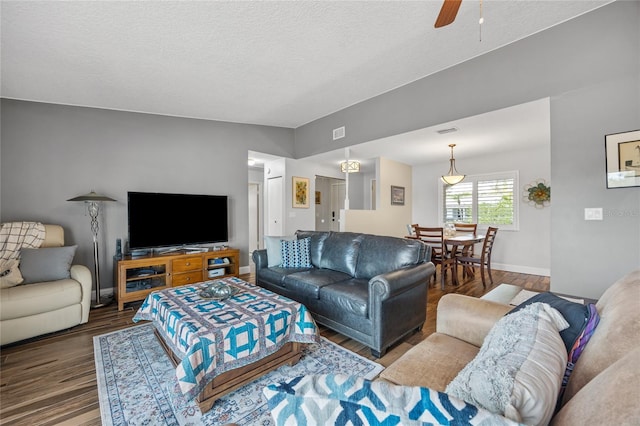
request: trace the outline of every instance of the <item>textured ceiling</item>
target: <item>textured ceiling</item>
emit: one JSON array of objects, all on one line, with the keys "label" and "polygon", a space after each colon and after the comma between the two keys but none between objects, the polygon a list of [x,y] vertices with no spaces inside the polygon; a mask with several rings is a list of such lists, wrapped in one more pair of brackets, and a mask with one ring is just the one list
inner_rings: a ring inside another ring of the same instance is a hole
[{"label": "textured ceiling", "polygon": [[1,96],[8,98],[294,128],[354,104],[532,34],[603,5],[611,1],[524,1],[484,0],[482,37],[479,41],[479,0],[464,0],[454,24],[437,30],[433,26],[442,1],[208,1],[3,1],[1,7]]}]

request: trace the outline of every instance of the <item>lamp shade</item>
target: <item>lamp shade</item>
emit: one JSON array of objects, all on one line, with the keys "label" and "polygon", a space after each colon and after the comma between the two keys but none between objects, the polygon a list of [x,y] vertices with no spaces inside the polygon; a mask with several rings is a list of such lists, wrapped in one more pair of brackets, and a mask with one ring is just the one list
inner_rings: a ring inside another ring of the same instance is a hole
[{"label": "lamp shade", "polygon": [[466,175],[447,175],[445,176],[441,176],[441,180],[446,184],[450,185],[454,185],[459,183],[465,179]]},{"label": "lamp shade", "polygon": [[459,183],[464,180],[466,176],[459,173],[455,166],[455,159],[453,155],[453,147],[457,146],[454,144],[450,144],[451,152],[450,167],[447,175],[441,176],[441,180],[448,185],[454,185]]},{"label": "lamp shade", "polygon": [[100,201],[116,201],[116,200],[106,196],[98,194],[94,191],[89,192],[89,193],[72,198],[67,200],[68,201],[91,201],[95,202]]},{"label": "lamp shade", "polygon": [[355,173],[360,171],[360,162],[356,161],[346,161],[341,163],[341,172],[344,173]]}]

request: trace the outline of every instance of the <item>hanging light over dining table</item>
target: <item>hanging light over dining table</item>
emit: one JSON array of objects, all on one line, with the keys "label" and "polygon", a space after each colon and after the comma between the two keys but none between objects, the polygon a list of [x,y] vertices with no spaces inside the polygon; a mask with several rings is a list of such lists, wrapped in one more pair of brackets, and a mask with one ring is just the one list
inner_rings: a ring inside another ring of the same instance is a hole
[{"label": "hanging light over dining table", "polygon": [[448,145],[451,149],[450,167],[447,175],[440,176],[443,182],[448,185],[454,185],[459,183],[463,181],[466,176],[459,173],[455,166],[455,160],[453,152],[453,148],[457,145],[455,144],[450,144]]}]

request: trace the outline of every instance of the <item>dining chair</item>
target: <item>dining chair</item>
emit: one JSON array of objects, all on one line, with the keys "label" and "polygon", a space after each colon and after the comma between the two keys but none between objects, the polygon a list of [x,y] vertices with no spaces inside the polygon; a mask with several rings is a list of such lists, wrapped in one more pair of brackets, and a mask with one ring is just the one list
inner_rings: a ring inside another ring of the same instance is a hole
[{"label": "dining chair", "polygon": [[[441,289],[444,290],[447,269],[451,271],[453,284],[457,284],[457,273],[456,258],[451,256],[447,246],[444,241],[444,231],[442,227],[437,227],[433,228],[416,226],[415,229],[417,238],[427,244],[431,247],[431,261],[436,265],[440,265],[441,273],[440,279],[441,281]],[[437,279],[434,273],[434,281]]]},{"label": "dining chair", "polygon": [[417,224],[410,224],[412,225],[407,224],[407,229],[408,233],[407,237],[410,238],[416,238],[417,240],[416,229],[416,228],[420,226],[416,223]]},{"label": "dining chair", "polygon": [[[463,233],[470,233],[475,234],[477,230],[477,224],[473,223],[454,223],[455,231]],[[466,256],[474,256],[474,245],[470,245],[468,246],[459,246],[455,254],[457,256],[465,255]]]},{"label": "dining chair", "polygon": [[477,224],[473,223],[454,223],[455,230],[458,232],[472,233],[475,234],[477,229]]},{"label": "dining chair", "polygon": [[468,256],[464,255],[456,257],[457,264],[463,267],[463,276],[465,268],[479,268],[481,272],[482,286],[486,288],[485,269],[487,271],[491,284],[493,284],[491,269],[491,259],[492,249],[498,229],[499,228],[489,227],[484,240],[480,257]]}]

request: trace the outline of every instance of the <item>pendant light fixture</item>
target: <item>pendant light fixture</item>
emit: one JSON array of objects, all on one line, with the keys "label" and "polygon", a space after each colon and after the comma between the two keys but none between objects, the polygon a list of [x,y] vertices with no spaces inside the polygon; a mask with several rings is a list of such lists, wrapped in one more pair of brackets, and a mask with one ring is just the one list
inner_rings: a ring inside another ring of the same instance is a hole
[{"label": "pendant light fixture", "polygon": [[344,173],[356,173],[360,171],[360,162],[356,161],[345,161],[341,163],[341,172]]},{"label": "pendant light fixture", "polygon": [[466,176],[459,173],[455,166],[455,159],[453,155],[453,148],[457,145],[453,144],[447,145],[451,148],[451,152],[450,167],[447,175],[440,176],[443,182],[448,185],[454,185],[459,183],[463,181]]}]

